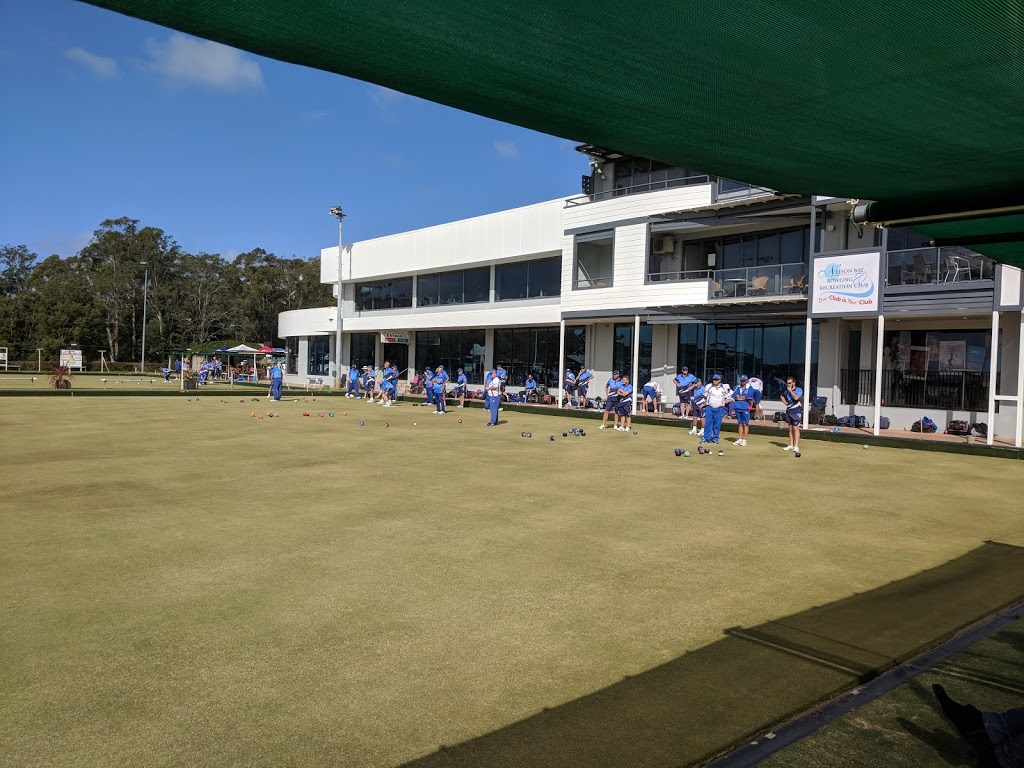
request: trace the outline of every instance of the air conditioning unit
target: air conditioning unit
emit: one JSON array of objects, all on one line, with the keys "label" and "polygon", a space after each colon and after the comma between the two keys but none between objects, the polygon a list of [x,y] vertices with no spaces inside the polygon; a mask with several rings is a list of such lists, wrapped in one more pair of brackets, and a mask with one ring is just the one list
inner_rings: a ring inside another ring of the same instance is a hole
[{"label": "air conditioning unit", "polygon": [[652,239],[652,252],[656,254],[667,254],[674,253],[675,247],[675,239],[671,236],[664,236],[660,237],[656,237]]}]

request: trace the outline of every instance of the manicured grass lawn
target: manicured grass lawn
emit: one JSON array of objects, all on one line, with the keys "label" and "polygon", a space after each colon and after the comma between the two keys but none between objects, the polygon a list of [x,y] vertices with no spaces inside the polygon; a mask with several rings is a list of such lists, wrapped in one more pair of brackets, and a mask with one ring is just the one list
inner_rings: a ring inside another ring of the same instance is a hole
[{"label": "manicured grass lawn", "polygon": [[[131,394],[157,392],[179,392],[181,387],[181,382],[175,378],[165,382],[161,374],[113,373],[90,373],[73,373],[72,380],[72,391],[84,391],[103,390],[112,394],[126,393]],[[33,370],[24,372],[0,372],[0,393],[14,390],[52,392],[49,382],[49,371],[37,372]],[[251,392],[266,394],[268,390],[267,384],[256,384],[218,380],[202,387],[200,392],[216,393],[226,395],[232,391]]]},{"label": "manicured grass lawn", "polygon": [[[508,726],[720,641],[724,628],[759,625],[934,569],[992,540],[1024,547],[1020,502],[1024,465],[1017,461],[810,442],[799,461],[781,450],[782,438],[756,437],[746,449],[724,445],[726,456],[675,458],[673,447],[695,448],[694,438],[673,427],[640,427],[638,436],[597,431],[597,423],[505,411],[499,428],[485,428],[482,411],[451,409],[446,417],[407,404],[387,410],[337,397],[276,404],[280,418],[250,418],[270,405],[206,394],[199,398],[23,398],[0,400],[0,511],[2,611],[0,626],[0,754],[8,765],[210,765],[393,766]],[[691,757],[674,753],[633,763],[678,766]],[[573,426],[587,426],[586,438],[560,437]]]}]

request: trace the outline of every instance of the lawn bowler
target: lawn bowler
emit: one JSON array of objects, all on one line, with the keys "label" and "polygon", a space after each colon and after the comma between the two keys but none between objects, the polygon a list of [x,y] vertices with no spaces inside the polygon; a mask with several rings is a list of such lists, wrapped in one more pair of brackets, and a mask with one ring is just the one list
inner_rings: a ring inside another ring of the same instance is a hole
[{"label": "lawn bowler", "polygon": [[590,382],[593,378],[593,372],[587,369],[585,365],[582,365],[576,379],[577,399],[577,406],[580,410],[586,408],[587,402],[587,394]]},{"label": "lawn bowler", "polygon": [[434,404],[434,396],[433,383],[434,373],[428,366],[424,372],[424,388],[426,401],[426,405]]},{"label": "lawn bowler", "polygon": [[629,375],[622,375],[617,392],[617,402],[615,407],[616,421],[615,430],[621,431],[629,433],[631,426],[634,387],[630,382]]},{"label": "lawn bowler", "polygon": [[737,388],[733,392],[733,406],[738,428],[738,438],[734,444],[739,446],[746,446],[751,414],[756,408],[760,400],[760,392],[749,384],[748,375],[742,374]]},{"label": "lawn bowler", "polygon": [[652,378],[643,386],[641,391],[643,398],[643,409],[645,413],[650,412],[659,413],[663,395],[661,388],[657,381]]},{"label": "lawn bowler", "polygon": [[359,381],[360,377],[360,373],[354,361],[350,366],[348,374],[347,390],[346,397],[351,398],[353,397],[358,398],[360,397],[360,386]]},{"label": "lawn bowler", "polygon": [[789,430],[790,444],[783,449],[787,451],[793,451],[799,453],[799,447],[800,431],[802,423],[802,402],[803,392],[801,388],[797,387],[795,379],[789,375],[786,382],[786,388],[780,398],[786,408],[785,415]]},{"label": "lawn bowler", "polygon": [[501,381],[495,370],[491,370],[488,374],[485,380],[485,386],[486,396],[485,405],[489,412],[489,420],[486,426],[495,426],[498,422],[498,413],[501,400]]},{"label": "lawn bowler", "polygon": [[270,371],[271,387],[271,398],[278,403],[281,399],[283,379],[283,371],[279,363],[271,367]]},{"label": "lawn bowler", "polygon": [[436,408],[435,414],[446,414],[446,396],[445,389],[448,379],[448,374],[446,373],[443,365],[439,365],[435,371],[433,382],[434,399]]},{"label": "lawn bowler", "polygon": [[729,388],[722,383],[722,375],[717,372],[713,374],[711,386],[706,388],[704,396],[706,401],[705,410],[705,422],[703,443],[718,445],[720,430],[726,407],[731,398]]},{"label": "lawn bowler", "polygon": [[459,400],[458,408],[464,408],[464,405],[468,387],[468,381],[463,368],[458,368],[457,371],[455,389],[455,393]]},{"label": "lawn bowler", "polygon": [[690,374],[687,366],[683,366],[678,374],[672,379],[676,386],[676,393],[679,401],[680,419],[690,417],[692,398],[692,393],[697,384],[697,379],[695,375]]},{"label": "lawn bowler", "polygon": [[566,368],[564,376],[564,389],[566,400],[566,405],[570,406],[572,405],[576,389],[576,376],[571,369]]},{"label": "lawn bowler", "polygon": [[693,422],[689,434],[702,437],[704,432],[703,427],[704,408],[706,403],[705,393],[707,389],[699,377],[695,377],[695,381],[691,393],[691,411]]},{"label": "lawn bowler", "polygon": [[605,429],[609,413],[615,414],[613,421],[613,426],[617,426],[618,422],[618,415],[614,413],[617,405],[617,394],[621,380],[619,370],[614,370],[611,376],[606,383],[605,390],[605,396],[606,398],[604,412],[599,429]]},{"label": "lawn bowler", "polygon": [[367,396],[367,401],[371,403],[374,401],[374,392],[376,388],[376,372],[373,366],[367,366],[363,381],[364,381],[364,386]]}]

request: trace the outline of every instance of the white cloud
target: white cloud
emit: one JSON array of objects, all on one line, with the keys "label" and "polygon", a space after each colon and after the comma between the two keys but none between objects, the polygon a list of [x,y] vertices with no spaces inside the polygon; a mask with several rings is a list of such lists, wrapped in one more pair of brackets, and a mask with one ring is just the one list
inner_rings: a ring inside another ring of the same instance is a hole
[{"label": "white cloud", "polygon": [[496,152],[500,157],[512,160],[519,161],[520,155],[518,148],[514,142],[509,142],[497,140],[493,140],[493,145]]},{"label": "white cloud", "polygon": [[116,77],[119,73],[118,63],[112,58],[104,57],[90,52],[80,47],[73,47],[64,51],[64,57],[84,67],[99,77]]},{"label": "white cloud", "polygon": [[319,121],[330,115],[329,111],[325,110],[311,110],[305,114],[304,119],[306,123]]},{"label": "white cloud", "polygon": [[258,62],[243,55],[240,51],[218,43],[196,39],[178,34],[172,34],[165,43],[149,39],[145,44],[145,51],[149,58],[148,67],[171,83],[177,85],[197,85],[220,90],[260,90],[263,86],[262,70]]},{"label": "white cloud", "polygon": [[387,122],[394,123],[399,121],[399,109],[402,104],[412,98],[406,94],[381,86],[372,86],[368,92],[371,102],[378,113],[378,117]]},{"label": "white cloud", "polygon": [[30,249],[39,254],[42,259],[53,254],[57,254],[63,257],[73,256],[80,252],[92,239],[93,233],[89,231],[68,235],[58,230],[54,230],[47,233],[46,237],[28,244]]}]

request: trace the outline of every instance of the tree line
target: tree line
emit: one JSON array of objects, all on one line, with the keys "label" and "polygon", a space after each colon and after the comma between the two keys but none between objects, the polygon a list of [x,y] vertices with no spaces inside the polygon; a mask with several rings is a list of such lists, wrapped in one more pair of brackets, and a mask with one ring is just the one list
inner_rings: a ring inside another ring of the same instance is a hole
[{"label": "tree line", "polygon": [[141,227],[139,220],[120,218],[103,221],[87,246],[71,258],[54,255],[41,259],[24,245],[0,245],[0,346],[7,346],[9,360],[37,361],[37,349],[43,349],[43,361],[56,361],[59,349],[77,345],[88,361],[98,359],[100,349],[111,362],[134,362],[141,357],[144,282],[148,270],[146,309],[146,359],[163,360],[168,354],[216,340],[277,344],[277,314],[284,311],[332,304],[332,287],[320,283],[320,259],[280,258],[259,248],[227,260],[214,253],[188,253],[158,227]]}]

